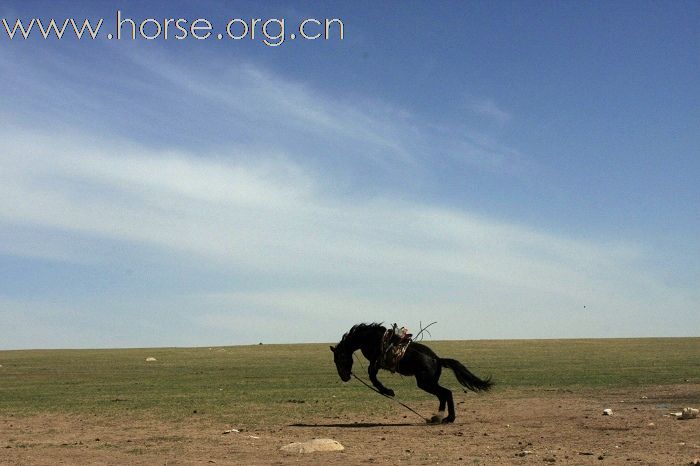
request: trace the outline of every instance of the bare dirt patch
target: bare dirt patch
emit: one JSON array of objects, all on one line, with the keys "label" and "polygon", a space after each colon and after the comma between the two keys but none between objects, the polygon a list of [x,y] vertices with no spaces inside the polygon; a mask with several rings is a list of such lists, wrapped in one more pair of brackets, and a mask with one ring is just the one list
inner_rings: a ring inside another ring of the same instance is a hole
[{"label": "bare dirt patch", "polygon": [[[359,416],[351,413],[331,417],[300,419],[287,423],[262,423],[258,426],[224,424],[201,415],[177,422],[147,417],[113,416],[109,417],[48,414],[20,417],[5,413],[0,416],[0,463],[16,465],[61,464],[368,464],[376,463],[449,464],[689,464],[700,456],[700,419],[680,421],[667,414],[687,406],[700,406],[700,384],[690,383],[683,385],[611,390],[506,390],[480,396],[456,393],[458,417],[456,424],[428,425],[398,406],[391,416]],[[346,446],[343,452],[288,454],[279,450],[282,445],[321,437],[334,439]],[[413,406],[427,415],[435,408],[435,401],[427,400]],[[613,416],[602,415],[605,408],[613,409]],[[234,428],[240,432],[223,433]]]}]

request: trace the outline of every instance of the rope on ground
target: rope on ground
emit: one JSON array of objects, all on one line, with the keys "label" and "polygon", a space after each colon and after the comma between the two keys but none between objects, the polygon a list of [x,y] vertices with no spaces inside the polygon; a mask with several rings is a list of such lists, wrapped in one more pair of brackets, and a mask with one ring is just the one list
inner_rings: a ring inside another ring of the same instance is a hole
[{"label": "rope on ground", "polygon": [[395,398],[385,394],[368,384],[363,380],[359,377],[352,373],[351,374],[353,377],[364,385],[371,390],[399,404],[403,406],[418,416],[426,422],[430,422],[430,419],[425,417],[416,411],[406,404],[400,401]]}]

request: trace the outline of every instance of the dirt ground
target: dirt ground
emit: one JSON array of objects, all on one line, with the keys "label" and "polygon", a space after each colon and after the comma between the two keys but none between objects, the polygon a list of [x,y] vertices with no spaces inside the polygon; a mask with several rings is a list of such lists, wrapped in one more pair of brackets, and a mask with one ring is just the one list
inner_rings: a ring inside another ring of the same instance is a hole
[{"label": "dirt ground", "polygon": [[[622,390],[591,391],[549,390],[505,391],[481,395],[457,393],[457,423],[444,425],[425,425],[413,414],[396,405],[395,415],[389,417],[353,416],[300,420],[299,425],[273,424],[254,429],[233,425],[216,425],[204,418],[193,417],[191,421],[169,424],[161,420],[55,415],[20,417],[0,414],[0,464],[24,465],[53,464],[339,464],[616,464],[673,465],[692,464],[700,458],[700,419],[680,421],[667,414],[687,406],[700,407],[700,383]],[[343,452],[289,454],[278,451],[284,444],[313,438],[333,438],[346,446]],[[435,403],[426,401],[413,407],[427,414],[433,411]],[[613,416],[602,415],[605,408],[613,409]],[[222,433],[235,427],[241,432]]]}]

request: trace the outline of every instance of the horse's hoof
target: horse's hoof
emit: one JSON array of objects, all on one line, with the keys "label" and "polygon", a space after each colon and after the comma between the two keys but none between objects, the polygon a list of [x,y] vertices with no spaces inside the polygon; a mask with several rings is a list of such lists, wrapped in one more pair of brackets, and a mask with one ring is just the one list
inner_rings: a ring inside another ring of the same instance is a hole
[{"label": "horse's hoof", "polygon": [[449,417],[449,416],[443,419],[442,418],[442,423],[453,423],[455,421],[455,417]]},{"label": "horse's hoof", "polygon": [[395,396],[395,392],[391,389],[385,389],[387,390],[383,393],[388,396],[393,397]]},{"label": "horse's hoof", "polygon": [[437,424],[441,423],[443,419],[442,416],[438,415],[434,415],[430,418],[425,421],[429,424]]}]

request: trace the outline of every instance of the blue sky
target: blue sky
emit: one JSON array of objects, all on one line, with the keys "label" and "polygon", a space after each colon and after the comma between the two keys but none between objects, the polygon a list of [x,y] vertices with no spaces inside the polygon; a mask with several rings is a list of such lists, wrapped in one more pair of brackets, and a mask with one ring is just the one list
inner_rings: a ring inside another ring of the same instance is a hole
[{"label": "blue sky", "polygon": [[[435,320],[434,339],[676,336],[697,335],[700,328],[700,187],[700,7],[697,2],[391,2],[211,2],[197,4],[113,2],[2,2],[0,19],[106,18],[99,39],[0,39],[0,348],[181,346],[336,340],[351,324],[362,321],[398,322],[411,328]],[[302,18],[341,18],[344,24],[344,41],[287,41],[275,48],[256,40],[107,40],[118,9],[137,22],[146,18],[208,18],[218,28],[230,18],[285,18],[288,35]]]}]

